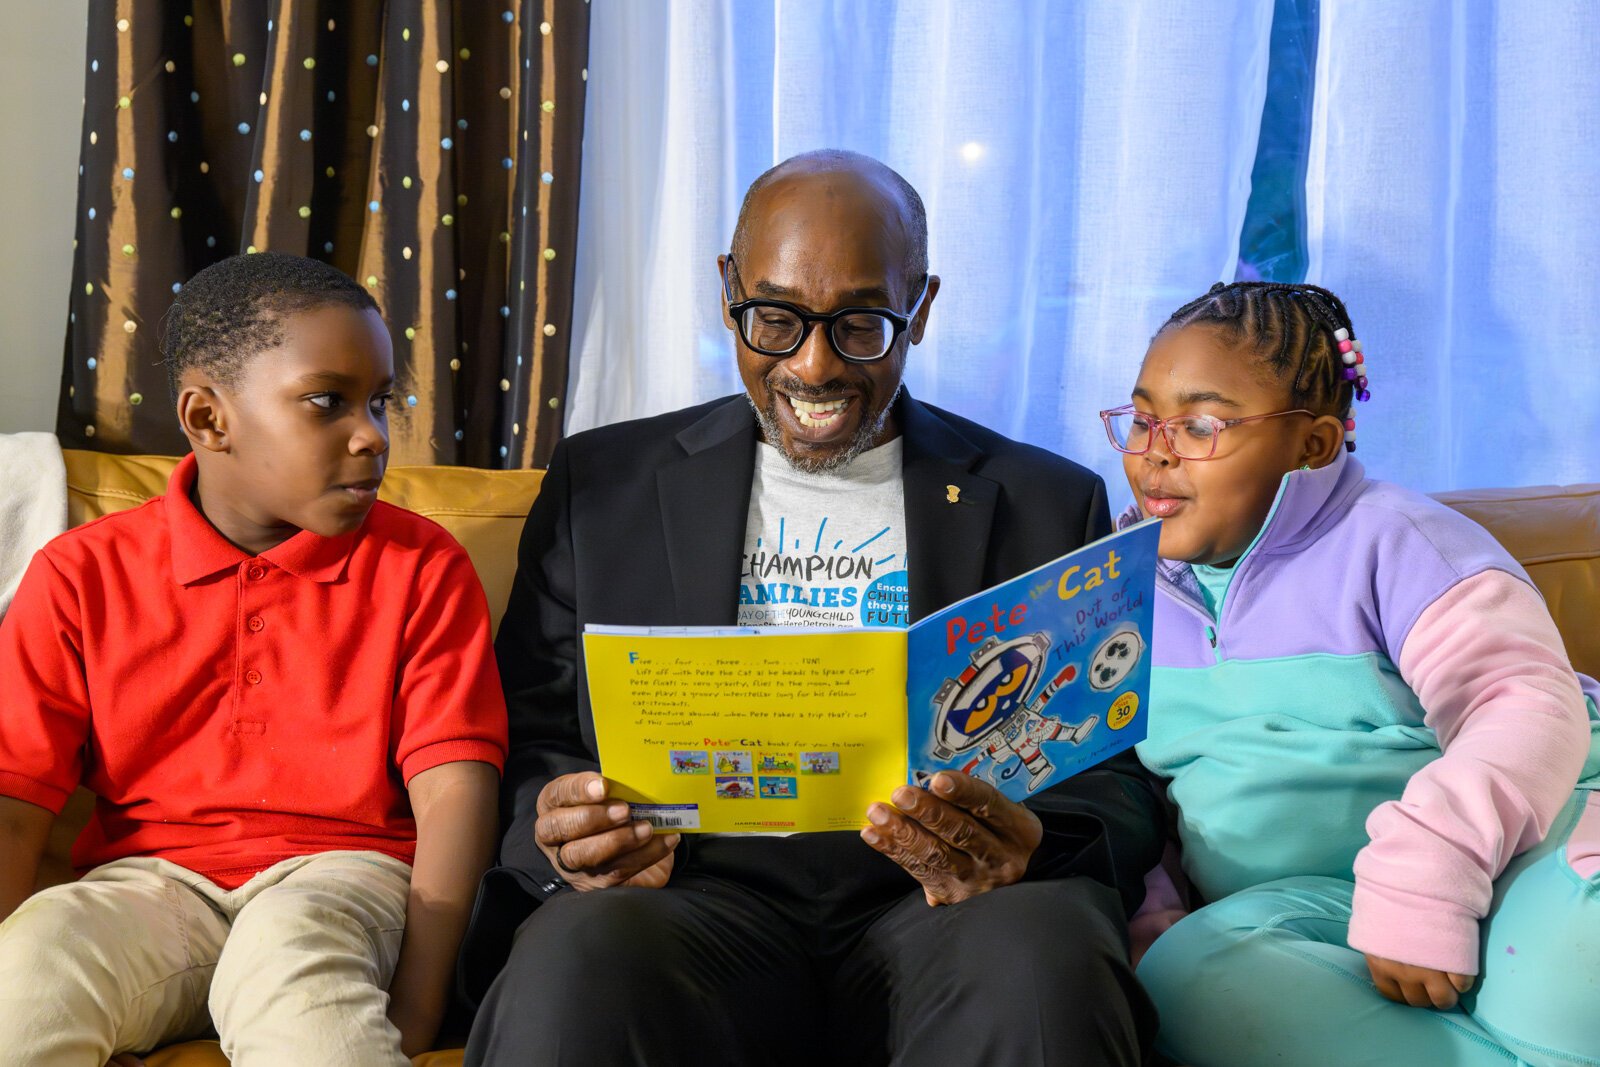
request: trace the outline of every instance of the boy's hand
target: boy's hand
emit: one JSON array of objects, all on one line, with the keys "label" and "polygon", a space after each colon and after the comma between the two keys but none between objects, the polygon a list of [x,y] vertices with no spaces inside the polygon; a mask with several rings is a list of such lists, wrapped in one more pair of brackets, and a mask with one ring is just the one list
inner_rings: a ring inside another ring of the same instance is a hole
[{"label": "boy's hand", "polygon": [[943,771],[935,775],[926,790],[903,785],[892,794],[893,806],[875,803],[868,808],[869,825],[860,832],[867,844],[895,861],[922,884],[929,905],[952,904],[1020,880],[1043,837],[1043,827],[1034,812],[1004,796],[992,786],[962,773]]},{"label": "boy's hand", "polygon": [[655,835],[649,823],[631,820],[629,804],[619,800],[607,801],[610,785],[594,771],[564,775],[549,782],[538,795],[534,842],[572,887],[584,891],[624,885],[658,889],[668,883],[680,834]]},{"label": "boy's hand", "polygon": [[1370,972],[1379,992],[1388,999],[1415,1007],[1430,1007],[1440,1010],[1447,1010],[1456,1006],[1460,995],[1471,989],[1475,980],[1473,976],[1451,973],[1402,963],[1366,953],[1365,957]]}]

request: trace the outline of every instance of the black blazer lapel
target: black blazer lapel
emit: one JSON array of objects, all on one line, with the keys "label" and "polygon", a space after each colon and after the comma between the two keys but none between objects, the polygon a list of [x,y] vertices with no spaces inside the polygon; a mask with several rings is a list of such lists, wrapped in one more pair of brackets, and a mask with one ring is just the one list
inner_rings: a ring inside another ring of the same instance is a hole
[{"label": "black blazer lapel", "polygon": [[677,435],[684,457],[657,470],[657,487],[678,623],[682,625],[731,625],[736,621],[739,577],[756,446],[756,423],[747,401],[741,396],[729,400]]},{"label": "black blazer lapel", "polygon": [[1001,488],[998,483],[971,471],[984,453],[911,395],[903,393],[896,411],[904,439],[903,471],[912,622],[984,588],[992,525]]}]

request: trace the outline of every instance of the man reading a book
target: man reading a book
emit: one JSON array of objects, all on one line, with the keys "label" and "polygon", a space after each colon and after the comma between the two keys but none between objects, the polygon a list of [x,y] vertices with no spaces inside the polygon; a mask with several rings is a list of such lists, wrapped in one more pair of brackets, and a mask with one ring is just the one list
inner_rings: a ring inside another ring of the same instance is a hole
[{"label": "man reading a book", "polygon": [[852,153],[825,150],[792,158],[764,174],[748,190],[728,254],[718,258],[721,298],[746,393],[678,412],[579,433],[558,447],[520,543],[516,584],[496,643],[512,722],[502,866],[487,877],[464,967],[468,986],[481,991],[510,950],[479,1011],[467,1063],[724,1064],[827,1062],[819,1048],[841,1063],[1138,1064],[1154,1033],[1155,1015],[1128,966],[1124,930],[1162,843],[1157,797],[1130,754],[1114,758],[1018,804],[966,774],[937,773],[925,788],[902,787],[862,812],[861,831],[787,835],[654,833],[599,773],[580,641],[585,625],[901,626],[1110,532],[1104,486],[1089,470],[911,398],[901,383],[911,348],[922,340],[941,281],[928,273],[926,217],[918,193],[888,166]]}]

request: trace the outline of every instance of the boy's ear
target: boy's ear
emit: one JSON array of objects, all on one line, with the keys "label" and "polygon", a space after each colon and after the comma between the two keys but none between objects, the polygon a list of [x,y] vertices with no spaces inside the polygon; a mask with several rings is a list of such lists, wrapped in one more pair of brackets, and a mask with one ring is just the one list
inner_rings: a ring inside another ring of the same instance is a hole
[{"label": "boy's ear", "polygon": [[180,426],[196,452],[202,449],[213,452],[224,452],[230,449],[230,418],[221,393],[212,382],[191,376],[186,378],[178,397],[176,406]]},{"label": "boy's ear", "polygon": [[1325,415],[1314,419],[1304,440],[1304,454],[1300,462],[1313,469],[1319,469],[1334,461],[1343,445],[1345,429],[1343,421],[1331,415]]}]

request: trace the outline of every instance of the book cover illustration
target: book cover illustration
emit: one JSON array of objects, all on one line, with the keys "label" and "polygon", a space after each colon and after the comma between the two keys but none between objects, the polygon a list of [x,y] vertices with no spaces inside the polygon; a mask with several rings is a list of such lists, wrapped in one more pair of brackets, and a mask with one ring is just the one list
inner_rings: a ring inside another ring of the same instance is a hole
[{"label": "book cover illustration", "polygon": [[1158,524],[1149,522],[1128,528],[900,629],[662,628],[589,627],[584,635],[586,669],[602,770],[618,795],[661,832],[771,832],[852,829],[862,825],[866,807],[905,783],[924,784],[941,769],[973,774],[1018,801],[1143,739]]},{"label": "book cover illustration", "polygon": [[908,705],[912,779],[922,784],[940,770],[960,771],[988,781],[1011,799],[1021,800],[1065,775],[1102,760],[1144,739],[1150,674],[1149,633],[1153,611],[1153,580],[1158,536],[1156,523],[1131,528],[1111,542],[1101,542],[922,620],[908,635]]}]

